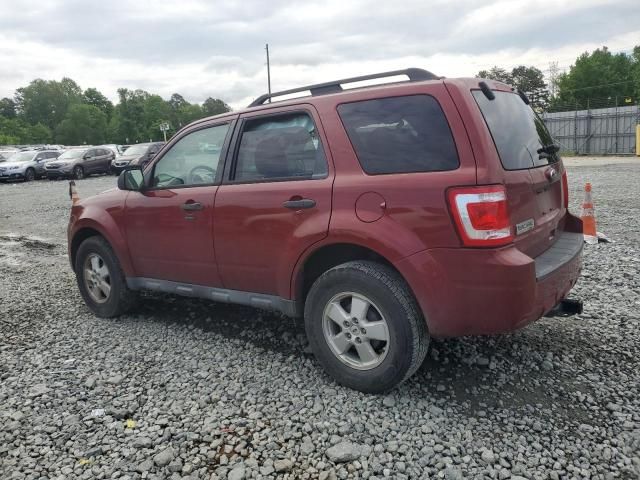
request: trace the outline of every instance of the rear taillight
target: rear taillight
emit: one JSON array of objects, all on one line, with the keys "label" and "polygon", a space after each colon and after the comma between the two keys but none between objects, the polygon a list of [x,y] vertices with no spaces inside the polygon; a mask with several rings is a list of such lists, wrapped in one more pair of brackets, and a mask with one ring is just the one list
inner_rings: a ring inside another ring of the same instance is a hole
[{"label": "rear taillight", "polygon": [[464,246],[498,246],[510,243],[513,239],[512,229],[509,221],[506,192],[504,186],[500,185],[468,187],[453,188],[448,191],[448,201]]},{"label": "rear taillight", "polygon": [[565,209],[568,209],[569,203],[569,198],[568,181],[567,174],[566,170],[565,170],[562,175],[562,189],[563,201]]}]

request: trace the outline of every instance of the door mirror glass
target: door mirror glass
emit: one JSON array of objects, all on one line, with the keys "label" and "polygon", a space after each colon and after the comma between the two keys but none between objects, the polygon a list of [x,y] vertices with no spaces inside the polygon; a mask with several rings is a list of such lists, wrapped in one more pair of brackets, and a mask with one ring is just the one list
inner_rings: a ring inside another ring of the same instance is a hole
[{"label": "door mirror glass", "polygon": [[122,190],[135,191],[140,191],[143,186],[144,177],[142,172],[140,168],[131,168],[123,171],[118,178],[118,188]]}]

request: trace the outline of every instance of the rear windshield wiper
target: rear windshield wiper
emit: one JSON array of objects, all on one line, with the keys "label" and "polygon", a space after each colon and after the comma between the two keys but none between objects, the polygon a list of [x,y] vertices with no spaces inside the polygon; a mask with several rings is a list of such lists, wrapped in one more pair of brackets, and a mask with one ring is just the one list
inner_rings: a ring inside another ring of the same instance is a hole
[{"label": "rear windshield wiper", "polygon": [[544,154],[542,153],[551,154],[556,153],[560,150],[560,146],[556,144],[547,144],[549,145],[544,145],[540,148],[537,151],[538,154]]}]

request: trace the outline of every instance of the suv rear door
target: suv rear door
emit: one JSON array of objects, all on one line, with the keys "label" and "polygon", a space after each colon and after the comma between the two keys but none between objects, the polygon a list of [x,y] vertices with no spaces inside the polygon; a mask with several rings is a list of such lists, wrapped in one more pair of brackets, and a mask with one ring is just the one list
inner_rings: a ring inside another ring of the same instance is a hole
[{"label": "suv rear door", "polygon": [[287,298],[290,286],[290,271],[304,250],[327,235],[331,210],[333,170],[325,136],[315,109],[309,105],[299,105],[243,114],[233,139],[235,147],[230,153],[231,160],[225,170],[225,179],[217,194],[215,204],[215,246],[220,274],[225,288],[247,292],[271,294]]},{"label": "suv rear door", "polygon": [[[480,90],[472,90],[472,94],[481,111],[494,143],[499,159],[495,162],[501,166],[505,185],[511,222],[514,227],[515,243],[520,250],[532,257],[538,256],[553,244],[562,230],[564,217],[566,210],[564,203],[562,180],[564,169],[562,162],[553,144],[553,140],[543,122],[523,100],[518,94],[508,91],[493,90],[495,99],[491,100]],[[485,156],[485,161],[491,161],[492,156]]]}]

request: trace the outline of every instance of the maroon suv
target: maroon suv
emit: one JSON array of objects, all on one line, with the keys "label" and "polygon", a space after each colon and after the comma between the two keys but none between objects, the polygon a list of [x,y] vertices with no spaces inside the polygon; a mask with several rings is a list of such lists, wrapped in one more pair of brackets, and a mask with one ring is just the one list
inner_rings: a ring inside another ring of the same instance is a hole
[{"label": "maroon suv", "polygon": [[[125,170],[118,179],[118,188],[81,201],[72,208],[68,232],[69,255],[83,299],[97,316],[113,317],[131,308],[137,290],[154,290],[276,310],[290,316],[304,316],[307,334],[314,354],[329,373],[342,384],[370,393],[388,390],[414,373],[425,357],[431,337],[491,334],[512,331],[540,318],[564,299],[580,275],[582,240],[580,220],[568,212],[567,177],[556,145],[523,94],[500,82],[476,79],[443,79],[418,68],[326,83],[262,96],[244,110],[196,121],[176,134],[143,170]],[[405,74],[409,81],[343,90],[343,84]],[[270,103],[279,96],[306,92],[307,96]]]}]

